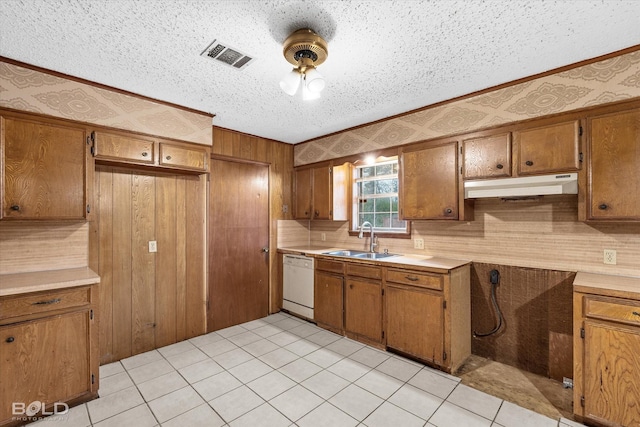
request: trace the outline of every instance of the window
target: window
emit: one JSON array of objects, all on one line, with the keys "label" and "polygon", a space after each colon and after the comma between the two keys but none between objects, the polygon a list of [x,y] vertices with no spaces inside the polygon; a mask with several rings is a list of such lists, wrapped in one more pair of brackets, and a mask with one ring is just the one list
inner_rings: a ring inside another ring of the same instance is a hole
[{"label": "window", "polygon": [[352,229],[357,231],[366,220],[373,225],[376,232],[389,233],[407,233],[407,222],[399,220],[398,193],[398,162],[396,157],[392,160],[386,160],[370,165],[356,166],[354,176],[354,203]]}]

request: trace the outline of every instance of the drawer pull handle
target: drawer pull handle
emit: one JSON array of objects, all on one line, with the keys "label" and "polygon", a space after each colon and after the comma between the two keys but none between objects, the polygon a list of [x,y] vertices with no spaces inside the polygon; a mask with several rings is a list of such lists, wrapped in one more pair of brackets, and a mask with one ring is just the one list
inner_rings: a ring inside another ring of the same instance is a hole
[{"label": "drawer pull handle", "polygon": [[13,205],[9,208],[14,211],[18,211],[20,210],[20,206],[18,205]]},{"label": "drawer pull handle", "polygon": [[640,312],[634,311],[631,313],[636,316],[640,316]]},{"label": "drawer pull handle", "polygon": [[6,341],[7,343],[11,343],[15,341],[15,338],[12,336],[11,336],[7,338]]},{"label": "drawer pull handle", "polygon": [[498,164],[496,165],[497,169],[503,169],[504,166],[502,164]]},{"label": "drawer pull handle", "polygon": [[446,214],[450,214],[454,211],[450,208],[446,208],[445,211]]},{"label": "drawer pull handle", "polygon": [[142,152],[142,156],[145,157],[149,154],[146,152]]},{"label": "drawer pull handle", "polygon": [[528,160],[524,163],[528,166],[532,166],[533,165],[533,161]]},{"label": "drawer pull handle", "polygon": [[61,298],[56,298],[54,299],[45,301],[41,301],[32,303],[32,305],[44,305],[55,304],[61,302]]},{"label": "drawer pull handle", "polygon": [[166,155],[166,160],[171,160],[172,158],[172,157],[168,155],[167,157]]},{"label": "drawer pull handle", "polygon": [[419,278],[410,276],[405,276],[405,277],[407,280],[414,281],[414,282],[419,280]]},{"label": "drawer pull handle", "polygon": [[608,207],[608,205],[603,203],[604,204],[600,204],[598,207],[598,209],[602,210],[606,210]]}]

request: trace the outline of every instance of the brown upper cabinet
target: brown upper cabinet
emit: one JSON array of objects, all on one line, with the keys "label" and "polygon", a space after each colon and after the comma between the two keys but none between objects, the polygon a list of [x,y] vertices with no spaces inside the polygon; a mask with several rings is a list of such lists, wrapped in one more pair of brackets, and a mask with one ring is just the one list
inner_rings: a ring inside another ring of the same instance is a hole
[{"label": "brown upper cabinet", "polygon": [[150,139],[145,139],[128,136],[112,134],[100,132],[93,133],[94,143],[94,154],[97,159],[111,160],[119,162],[137,164],[153,165],[155,161],[154,142]]},{"label": "brown upper cabinet", "polygon": [[500,178],[512,176],[511,159],[511,133],[507,132],[499,134],[463,140],[462,144],[463,164],[463,179],[469,179]]},{"label": "brown upper cabinet", "polygon": [[589,139],[588,184],[587,220],[623,220],[640,221],[640,108],[635,109],[592,117],[587,120]]},{"label": "brown upper cabinet", "polygon": [[572,121],[516,131],[513,132],[514,167],[518,176],[544,174],[549,173],[578,171],[580,167],[581,148],[580,150],[581,129],[580,120],[572,120]]},{"label": "brown upper cabinet", "polygon": [[344,221],[348,219],[348,212],[349,164],[339,165],[326,165],[303,169],[296,169],[295,173],[294,208],[294,219],[339,220]]},{"label": "brown upper cabinet", "polygon": [[565,122],[486,135],[475,136],[462,141],[462,153],[463,179],[468,180],[501,178],[532,175],[573,172],[580,170],[582,157],[581,148],[581,141],[582,129],[580,120],[565,121]]},{"label": "brown upper cabinet", "polygon": [[196,144],[158,140],[152,137],[141,136],[125,133],[95,131],[90,135],[93,142],[93,152],[98,163],[135,165],[166,169],[173,169],[187,172],[206,173],[208,169],[209,148]]},{"label": "brown upper cabinet", "polygon": [[295,219],[311,219],[312,193],[312,183],[311,179],[312,175],[312,169],[297,169],[294,173],[294,210],[293,215]]},{"label": "brown upper cabinet", "polygon": [[2,114],[1,121],[1,164],[2,176],[0,194],[2,204],[1,219],[35,220],[82,220],[86,218],[90,209],[86,175],[88,171],[93,169],[86,142],[86,133],[84,128],[71,126],[65,122],[43,121],[22,115],[13,116]]},{"label": "brown upper cabinet", "polygon": [[456,220],[464,219],[469,210],[465,213],[465,207],[462,199],[461,182],[459,178],[458,153],[458,141],[452,141],[435,145],[427,143],[410,146],[402,148],[400,158],[400,171],[399,176],[400,190],[399,194],[400,216],[402,220],[428,220],[433,219]]},{"label": "brown upper cabinet", "polygon": [[159,165],[171,168],[192,170],[202,172],[206,172],[208,168],[207,161],[209,156],[208,151],[204,148],[192,146],[188,146],[183,144],[159,142]]}]

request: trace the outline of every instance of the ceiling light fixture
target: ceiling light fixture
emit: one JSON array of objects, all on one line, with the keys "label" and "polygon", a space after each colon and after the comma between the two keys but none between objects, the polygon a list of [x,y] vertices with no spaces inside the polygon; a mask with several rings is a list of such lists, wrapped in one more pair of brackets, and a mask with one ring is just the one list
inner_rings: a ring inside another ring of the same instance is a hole
[{"label": "ceiling light fixture", "polygon": [[300,92],[303,100],[310,100],[320,98],[320,92],[325,88],[325,80],[316,68],[326,60],[328,55],[328,50],[326,41],[312,30],[307,28],[298,30],[293,33],[285,40],[283,48],[283,54],[286,60],[295,66],[292,71],[285,75],[281,81],[280,86],[284,92],[291,96]]}]

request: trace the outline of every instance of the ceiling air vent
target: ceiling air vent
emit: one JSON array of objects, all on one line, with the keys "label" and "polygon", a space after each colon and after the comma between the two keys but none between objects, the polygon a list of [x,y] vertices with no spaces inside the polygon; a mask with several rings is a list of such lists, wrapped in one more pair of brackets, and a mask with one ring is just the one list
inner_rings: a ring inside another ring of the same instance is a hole
[{"label": "ceiling air vent", "polygon": [[213,59],[239,70],[244,69],[254,61],[254,58],[243,53],[225,43],[215,40],[201,53],[201,56]]}]

